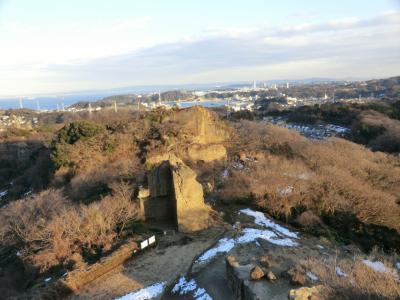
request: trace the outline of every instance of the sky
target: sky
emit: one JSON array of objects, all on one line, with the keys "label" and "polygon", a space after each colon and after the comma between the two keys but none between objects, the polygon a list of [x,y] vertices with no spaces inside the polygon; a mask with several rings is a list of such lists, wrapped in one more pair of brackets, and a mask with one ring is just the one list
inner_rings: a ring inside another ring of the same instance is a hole
[{"label": "sky", "polygon": [[284,79],[293,80],[317,77],[342,78],[379,78],[400,75],[400,0],[338,0],[334,1],[308,0],[299,1],[291,0],[268,1],[262,0],[231,1],[225,0],[115,0],[111,1],[73,0],[0,0],[0,96],[24,96],[37,94],[104,89],[142,85],[204,83]]}]

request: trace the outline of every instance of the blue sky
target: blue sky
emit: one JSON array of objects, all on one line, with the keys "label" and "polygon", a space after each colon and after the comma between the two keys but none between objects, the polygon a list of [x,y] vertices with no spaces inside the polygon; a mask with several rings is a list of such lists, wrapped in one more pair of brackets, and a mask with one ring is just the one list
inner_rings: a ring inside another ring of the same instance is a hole
[{"label": "blue sky", "polygon": [[286,0],[274,1],[208,1],[175,0],[161,1],[100,1],[82,0],[56,1],[52,0],[40,1],[0,0],[0,95],[26,95],[38,93],[49,93],[150,84],[174,84],[279,79],[297,79],[313,77],[383,77],[397,75],[400,65],[400,0],[363,1],[290,1]]}]

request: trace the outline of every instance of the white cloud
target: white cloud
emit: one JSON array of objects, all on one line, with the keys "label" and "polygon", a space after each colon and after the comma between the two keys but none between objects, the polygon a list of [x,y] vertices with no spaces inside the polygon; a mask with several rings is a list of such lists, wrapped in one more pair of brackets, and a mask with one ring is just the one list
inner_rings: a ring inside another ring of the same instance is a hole
[{"label": "white cloud", "polygon": [[[104,22],[99,21],[95,22],[87,22],[83,21],[76,23],[72,21],[69,25],[61,24],[54,24],[53,26],[43,25],[33,25],[21,22],[15,22],[0,27],[0,35],[3,41],[6,41],[6,46],[0,48],[0,65],[4,67],[9,66],[17,67],[23,65],[30,64],[34,65],[39,64],[68,63],[73,60],[85,60],[125,53],[129,51],[133,51],[143,47],[153,45],[156,41],[150,37],[143,34],[143,29],[150,24],[151,18],[147,16],[144,17]],[[131,39],[126,39],[128,35]]]},{"label": "white cloud", "polygon": [[[156,41],[141,42],[153,46],[141,48],[119,55],[106,55],[89,60],[81,59],[72,63],[64,60],[57,64],[36,65],[32,72],[23,72],[23,78],[41,84],[40,88],[32,83],[27,90],[45,92],[44,78],[50,78],[46,84],[49,89],[56,91],[58,87],[63,90],[103,88],[141,84],[185,83],[219,81],[285,78],[300,78],[320,76],[329,77],[375,77],[396,75],[400,66],[400,40],[400,12],[389,12],[369,19],[350,18],[320,23],[301,24],[285,27],[274,27],[262,25],[258,27],[238,28],[208,28],[197,35],[168,41],[168,36],[164,41],[154,45]],[[150,17],[137,20],[129,20],[114,24],[114,32],[119,32],[122,28],[136,30],[149,23]],[[13,87],[13,82],[21,82],[21,74],[9,70],[0,72],[0,81],[5,80]],[[121,53],[122,48],[105,49],[102,53]],[[86,56],[78,51],[82,45],[78,43],[76,51],[84,57],[90,57],[89,50]]]}]

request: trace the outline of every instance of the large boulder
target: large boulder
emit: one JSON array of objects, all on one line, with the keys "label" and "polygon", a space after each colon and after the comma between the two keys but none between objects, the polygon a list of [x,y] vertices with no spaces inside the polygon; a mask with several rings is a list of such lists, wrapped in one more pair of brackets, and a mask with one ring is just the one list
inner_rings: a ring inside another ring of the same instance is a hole
[{"label": "large boulder", "polygon": [[202,185],[196,180],[196,173],[182,162],[177,162],[171,165],[173,188],[175,199],[177,224],[178,226],[178,230],[182,232],[193,232],[208,228],[209,224],[209,219],[210,209],[204,202]]}]

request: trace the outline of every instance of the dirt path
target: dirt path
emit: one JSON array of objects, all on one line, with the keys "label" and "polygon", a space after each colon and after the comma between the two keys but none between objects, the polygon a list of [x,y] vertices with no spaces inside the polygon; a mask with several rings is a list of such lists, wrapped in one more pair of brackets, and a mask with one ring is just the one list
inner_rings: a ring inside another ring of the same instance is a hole
[{"label": "dirt path", "polygon": [[170,285],[178,278],[186,273],[195,258],[215,243],[223,231],[220,229],[210,229],[195,235],[191,235],[177,234],[173,236],[162,237],[157,248],[151,249],[136,257],[109,273],[97,279],[89,285],[82,289],[79,294],[68,297],[68,299],[113,299],[157,282],[165,282]]}]

